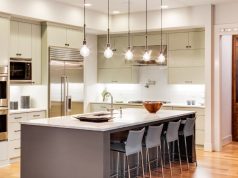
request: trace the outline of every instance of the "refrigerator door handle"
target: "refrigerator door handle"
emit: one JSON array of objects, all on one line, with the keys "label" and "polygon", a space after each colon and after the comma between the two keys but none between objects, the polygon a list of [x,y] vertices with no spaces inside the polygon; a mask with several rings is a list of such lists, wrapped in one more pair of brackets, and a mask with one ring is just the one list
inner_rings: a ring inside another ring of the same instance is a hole
[{"label": "refrigerator door handle", "polygon": [[66,93],[66,114],[68,115],[71,110],[72,102],[71,104],[72,100],[71,102],[71,96],[69,96],[69,86],[68,77],[66,76],[65,80],[66,78],[66,86],[67,84],[66,88],[67,92]]},{"label": "refrigerator door handle", "polygon": [[62,76],[61,79],[61,116],[65,116],[67,113],[67,85],[66,81],[67,83],[67,78],[66,76]]}]

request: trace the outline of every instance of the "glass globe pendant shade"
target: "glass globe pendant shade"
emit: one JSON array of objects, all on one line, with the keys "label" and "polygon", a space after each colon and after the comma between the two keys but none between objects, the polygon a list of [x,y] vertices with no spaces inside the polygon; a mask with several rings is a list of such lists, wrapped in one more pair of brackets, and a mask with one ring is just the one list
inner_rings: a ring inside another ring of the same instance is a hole
[{"label": "glass globe pendant shade", "polygon": [[165,61],[165,57],[163,53],[160,53],[160,54],[157,60],[158,63],[164,63]]},{"label": "glass globe pendant shade", "polygon": [[109,45],[108,45],[105,51],[104,50],[104,54],[105,58],[109,59],[112,58],[113,54],[113,52]]},{"label": "glass globe pendant shade", "polygon": [[125,59],[128,60],[132,60],[133,58],[133,54],[130,48],[128,48],[128,50],[125,54]]},{"label": "glass globe pendant shade", "polygon": [[147,50],[146,50],[143,56],[143,60],[147,62],[150,61],[151,57],[151,53]]},{"label": "glass globe pendant shade", "polygon": [[80,54],[84,57],[88,57],[90,53],[90,51],[86,44],[86,41],[81,48],[80,50]]}]

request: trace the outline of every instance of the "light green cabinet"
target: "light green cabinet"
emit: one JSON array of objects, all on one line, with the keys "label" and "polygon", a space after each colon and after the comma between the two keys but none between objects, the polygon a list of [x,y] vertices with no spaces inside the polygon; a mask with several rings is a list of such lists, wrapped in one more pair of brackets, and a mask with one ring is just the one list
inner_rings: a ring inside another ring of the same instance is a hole
[{"label": "light green cabinet", "polygon": [[41,62],[42,62],[41,59],[41,26],[39,25],[32,24],[32,81],[36,84],[41,84],[41,65],[42,65]]},{"label": "light green cabinet", "polygon": [[64,47],[76,48],[78,49],[82,46],[83,40],[83,34],[82,32],[78,30],[70,29],[62,27],[53,26],[49,26],[47,27],[48,33],[48,42],[49,46],[53,46]]},{"label": "light green cabinet", "polygon": [[183,32],[171,33],[168,38],[169,40],[168,45],[169,43],[169,50],[177,50],[194,49],[204,49],[205,47],[205,35],[204,31],[194,31],[190,32]]},{"label": "light green cabinet", "polygon": [[10,30],[10,57],[15,58],[32,58],[31,40],[31,36],[32,32],[31,24],[27,23],[19,22],[15,21],[11,21]]},{"label": "light green cabinet", "polygon": [[130,68],[99,68],[98,71],[98,83],[123,83],[127,84],[132,83],[138,83],[138,77],[137,73],[138,73],[137,69],[133,67],[128,67]]},{"label": "light green cabinet", "polygon": [[10,27],[10,23],[9,19],[1,18],[0,19],[0,24],[1,30],[0,37],[1,41],[0,46],[1,51],[0,54],[0,65],[8,65],[9,63],[9,43]]},{"label": "light green cabinet", "polygon": [[[132,46],[145,46],[146,42],[145,44],[146,40],[145,35],[134,35],[132,38]],[[148,37],[148,46],[157,45],[161,45],[161,35],[159,34],[149,34]],[[167,34],[163,34],[162,44],[165,45],[167,44]]]},{"label": "light green cabinet", "polygon": [[168,70],[169,84],[204,84],[205,78],[205,74],[204,67],[170,67]]}]

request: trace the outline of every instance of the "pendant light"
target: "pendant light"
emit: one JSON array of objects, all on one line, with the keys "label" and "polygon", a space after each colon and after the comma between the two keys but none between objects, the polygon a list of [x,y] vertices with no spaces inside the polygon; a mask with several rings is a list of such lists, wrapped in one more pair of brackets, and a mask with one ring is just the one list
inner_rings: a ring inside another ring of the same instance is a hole
[{"label": "pendant light", "polygon": [[80,50],[80,54],[84,57],[85,57],[89,56],[90,52],[89,48],[87,47],[86,40],[86,21],[85,23],[86,19],[85,21],[86,15],[86,5],[85,0],[84,1],[84,36],[83,45]]},{"label": "pendant light", "polygon": [[162,37],[163,33],[163,27],[162,29],[163,21],[163,5],[162,0],[161,1],[161,40],[160,53],[157,60],[158,63],[163,64],[165,61],[165,57],[163,53],[163,35]]},{"label": "pendant light", "polygon": [[148,50],[148,45],[147,41],[148,35],[148,23],[147,25],[148,19],[148,0],[146,0],[146,32],[145,36],[146,40],[145,52],[143,56],[143,60],[146,61],[150,61],[151,57],[151,51]]},{"label": "pendant light", "polygon": [[113,52],[111,48],[110,41],[110,36],[109,21],[110,19],[109,18],[110,16],[109,11],[110,13],[109,9],[110,5],[110,1],[108,0],[108,22],[107,37],[107,47],[105,51],[104,50],[104,54],[105,58],[109,59],[112,58],[113,54]]},{"label": "pendant light", "polygon": [[125,54],[125,59],[128,60],[132,60],[133,58],[133,53],[131,49],[131,43],[130,39],[131,41],[130,36],[131,35],[130,28],[130,0],[128,0],[128,49],[126,53]]}]

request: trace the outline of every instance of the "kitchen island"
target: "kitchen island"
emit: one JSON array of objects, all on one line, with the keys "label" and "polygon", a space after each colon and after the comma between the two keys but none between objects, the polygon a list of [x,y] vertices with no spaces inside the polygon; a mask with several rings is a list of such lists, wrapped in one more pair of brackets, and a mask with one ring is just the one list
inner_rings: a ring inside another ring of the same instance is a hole
[{"label": "kitchen island", "polygon": [[[21,156],[21,178],[93,178],[109,178],[111,173],[110,154],[110,149],[111,135],[117,133],[156,124],[164,123],[166,124],[171,121],[176,121],[180,119],[185,119],[189,117],[195,117],[195,112],[189,111],[162,110],[153,115],[142,109],[123,109],[122,114],[118,111],[115,111],[114,118],[108,122],[100,123],[83,122],[78,120],[73,116],[68,116],[55,118],[34,120],[22,123],[21,142],[22,147]],[[194,144],[190,144],[190,148],[194,146]]]}]

